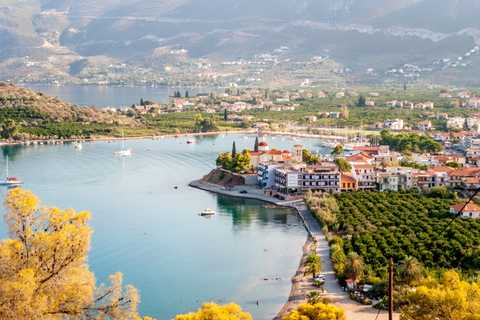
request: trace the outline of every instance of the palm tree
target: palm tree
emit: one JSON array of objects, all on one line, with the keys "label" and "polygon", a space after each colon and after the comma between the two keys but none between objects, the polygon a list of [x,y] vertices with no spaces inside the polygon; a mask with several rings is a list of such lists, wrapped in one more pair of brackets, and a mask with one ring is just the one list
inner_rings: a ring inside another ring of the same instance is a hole
[{"label": "palm tree", "polygon": [[319,263],[317,263],[313,262],[307,265],[305,270],[304,275],[312,274],[313,278],[315,278],[317,273],[323,270],[323,266],[322,268]]},{"label": "palm tree", "polygon": [[407,256],[403,260],[398,267],[397,271],[399,276],[403,282],[405,282],[410,286],[411,282],[420,280],[422,277],[422,273],[421,269],[420,264],[416,258],[411,256]]},{"label": "palm tree", "polygon": [[307,297],[307,301],[312,305],[323,302],[323,299],[319,292],[315,291],[311,291]]},{"label": "palm tree", "polygon": [[[321,267],[325,261],[319,257],[319,256],[312,252],[306,259],[304,265],[307,265],[311,263],[315,263],[320,264]],[[322,269],[323,271],[323,266]]]},{"label": "palm tree", "polygon": [[344,275],[345,275],[347,279],[352,279],[357,280],[357,278],[363,275],[364,262],[361,256],[359,255],[355,252],[350,252],[347,256],[344,265]]}]

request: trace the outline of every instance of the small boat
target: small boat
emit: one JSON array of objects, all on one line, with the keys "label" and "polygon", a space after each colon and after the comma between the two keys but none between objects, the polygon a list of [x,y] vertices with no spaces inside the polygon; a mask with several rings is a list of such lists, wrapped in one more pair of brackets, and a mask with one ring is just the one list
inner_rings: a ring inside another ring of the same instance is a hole
[{"label": "small boat", "polygon": [[193,144],[196,142],[193,140],[187,140],[187,144]]},{"label": "small boat", "polygon": [[204,211],[200,212],[199,211],[199,215],[206,216],[211,216],[216,214],[216,212],[210,209],[205,209]]},{"label": "small boat", "polygon": [[12,186],[21,184],[24,182],[19,178],[13,177],[9,177],[8,174],[8,156],[6,156],[6,166],[5,164],[6,172],[6,180],[2,180],[0,181],[0,185]]},{"label": "small boat", "polygon": [[79,150],[81,150],[83,146],[81,145],[83,144],[79,143],[75,145],[75,148]]},{"label": "small boat", "polygon": [[125,148],[124,143],[124,134],[122,129],[122,138],[121,140],[122,148],[116,152],[112,153],[115,155],[131,155],[133,151],[130,149]]}]

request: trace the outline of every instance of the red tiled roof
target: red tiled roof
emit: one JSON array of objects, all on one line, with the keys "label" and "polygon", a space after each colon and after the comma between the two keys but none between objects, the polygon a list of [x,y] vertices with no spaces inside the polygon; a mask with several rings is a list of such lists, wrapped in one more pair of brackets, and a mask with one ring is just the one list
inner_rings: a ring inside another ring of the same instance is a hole
[{"label": "red tiled roof", "polygon": [[431,171],[436,172],[447,172],[445,173],[449,174],[454,171],[455,171],[455,169],[451,167],[443,166],[437,166],[439,167],[434,167],[430,168]]},{"label": "red tiled roof", "polygon": [[353,178],[347,175],[341,174],[341,182],[355,182],[357,181]]},{"label": "red tiled roof", "polygon": [[284,150],[283,153],[285,153],[288,154],[286,153],[291,154],[291,151],[287,150]]},{"label": "red tiled roof", "polygon": [[354,168],[357,169],[373,169],[373,166],[369,164],[356,164],[352,166],[356,167]]},{"label": "red tiled roof", "polygon": [[268,143],[263,141],[259,143],[259,146],[268,146]]},{"label": "red tiled roof", "polygon": [[379,147],[353,147],[353,150],[356,151],[378,151],[379,149]]},{"label": "red tiled roof", "polygon": [[[463,211],[471,212],[470,211],[480,212],[480,207],[477,206],[473,204],[470,204],[466,205]],[[461,203],[459,204],[450,206],[450,208],[452,208],[457,212],[458,212],[462,209],[465,204],[466,203]]]}]

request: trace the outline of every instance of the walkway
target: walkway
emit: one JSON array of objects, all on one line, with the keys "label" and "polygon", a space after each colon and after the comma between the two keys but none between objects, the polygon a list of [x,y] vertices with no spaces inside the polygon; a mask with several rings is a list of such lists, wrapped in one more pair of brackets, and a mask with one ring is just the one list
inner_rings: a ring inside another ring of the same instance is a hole
[{"label": "walkway", "polygon": [[[344,292],[338,283],[337,283],[332,263],[329,257],[330,248],[317,222],[313,217],[302,200],[284,201],[268,196],[249,194],[241,194],[236,191],[221,190],[221,188],[216,186],[204,184],[199,180],[190,182],[190,186],[217,193],[238,197],[257,199],[283,206],[294,207],[302,219],[308,232],[317,240],[317,253],[324,261],[323,268],[324,266],[325,283],[323,287],[326,292],[326,296],[332,298],[332,304],[339,308],[344,309],[348,320],[388,320],[388,311],[381,311],[377,319],[378,310],[370,306],[364,306],[350,299],[348,293]],[[284,316],[288,315],[290,309],[306,302],[305,295],[312,291],[318,291],[318,288],[314,287],[303,275],[302,261],[296,274],[292,279],[292,291],[291,296],[282,311],[276,316],[274,320],[279,320]],[[399,313],[393,313],[393,320],[399,320]],[[302,256],[303,261],[306,255]],[[308,241],[306,245],[310,245]],[[299,299],[297,304],[297,298]]]}]

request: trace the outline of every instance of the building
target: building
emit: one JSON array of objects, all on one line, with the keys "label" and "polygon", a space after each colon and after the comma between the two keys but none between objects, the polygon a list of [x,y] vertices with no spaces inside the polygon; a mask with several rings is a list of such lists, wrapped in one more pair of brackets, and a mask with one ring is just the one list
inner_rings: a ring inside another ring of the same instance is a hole
[{"label": "building", "polygon": [[432,123],[429,121],[422,121],[418,123],[418,129],[422,131],[425,131],[431,128],[432,127]]},{"label": "building", "polygon": [[341,190],[342,192],[347,191],[353,191],[357,190],[357,184],[356,180],[349,176],[344,174],[341,174],[340,180],[341,186]]},{"label": "building", "polygon": [[402,130],[404,125],[404,121],[401,119],[397,119],[399,118],[391,120],[389,119],[384,121],[383,126],[384,128],[388,128],[391,130]]},{"label": "building", "polygon": [[261,141],[259,145],[258,151],[250,151],[250,155],[251,159],[250,166],[253,167],[258,167],[260,163],[265,163],[285,161],[294,161],[298,163],[301,163],[303,159],[302,151],[303,147],[302,145],[294,145],[294,155],[288,150],[281,151],[279,150],[269,150],[269,145],[265,141]]},{"label": "building", "polygon": [[446,123],[447,128],[454,127],[458,128],[463,129],[463,126],[465,122],[465,118],[459,117],[452,117],[448,119],[447,124]]},{"label": "building", "polygon": [[360,190],[364,191],[368,190],[373,191],[375,190],[375,178],[374,169],[372,165],[368,164],[351,164],[351,177],[357,181],[357,186]]},{"label": "building", "polygon": [[475,219],[479,218],[480,208],[480,207],[477,206],[473,204],[467,204],[465,207],[465,203],[461,203],[459,204],[450,206],[450,213],[455,215],[459,213],[461,210],[460,217],[463,218],[471,218]]}]

